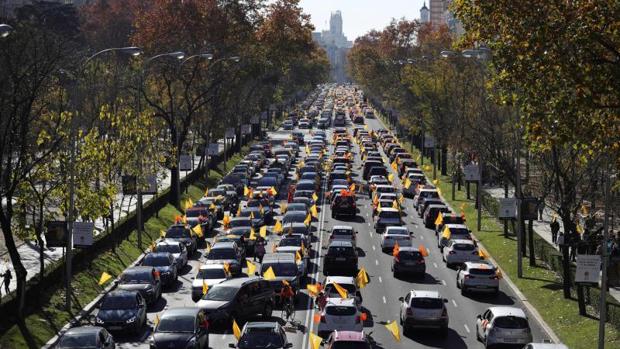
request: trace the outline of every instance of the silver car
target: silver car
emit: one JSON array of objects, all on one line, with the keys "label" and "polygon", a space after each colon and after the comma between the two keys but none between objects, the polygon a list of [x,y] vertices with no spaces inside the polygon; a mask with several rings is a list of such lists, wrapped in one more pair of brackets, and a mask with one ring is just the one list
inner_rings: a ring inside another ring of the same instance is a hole
[{"label": "silver car", "polygon": [[353,244],[354,248],[356,245],[356,237],[357,233],[353,227],[344,225],[335,225],[332,229],[329,237],[330,241],[340,240],[349,241]]},{"label": "silver car", "polygon": [[484,313],[477,316],[476,321],[476,333],[477,339],[483,343],[486,348],[500,344],[520,345],[524,345],[532,341],[532,334],[527,317],[522,309],[514,307],[499,306],[488,308]]},{"label": "silver car", "polygon": [[174,240],[166,240],[168,239],[158,242],[153,252],[167,252],[172,254],[175,259],[179,273],[187,265],[188,259],[188,254],[187,249],[184,244],[178,241]]},{"label": "silver car", "polygon": [[443,335],[447,335],[449,319],[446,306],[447,299],[441,297],[437,291],[412,290],[404,297],[400,297],[399,300],[401,302],[400,309],[400,322],[405,333],[414,328],[431,329],[439,329]]},{"label": "silver car", "polygon": [[483,261],[479,262],[465,262],[461,268],[457,271],[456,286],[461,289],[461,294],[464,294],[470,291],[473,292],[490,292],[496,295],[499,291],[499,277],[495,266],[490,263]]}]

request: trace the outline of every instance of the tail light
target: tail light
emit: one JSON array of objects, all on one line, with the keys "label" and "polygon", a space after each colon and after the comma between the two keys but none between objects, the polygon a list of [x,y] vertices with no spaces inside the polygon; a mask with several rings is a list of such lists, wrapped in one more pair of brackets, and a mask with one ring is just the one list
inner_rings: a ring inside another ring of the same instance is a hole
[{"label": "tail light", "polygon": [[474,279],[475,277],[470,275],[466,275],[465,274],[464,279]]},{"label": "tail light", "polygon": [[443,307],[445,308],[443,309],[441,317],[446,317],[448,316],[447,312],[447,308]]},{"label": "tail light", "polygon": [[500,278],[496,275],[492,275],[494,276],[490,277],[490,279],[494,280],[498,280]]},{"label": "tail light", "polygon": [[413,312],[411,308],[407,308],[406,311],[406,315],[411,316],[413,315]]},{"label": "tail light", "polygon": [[425,264],[425,260],[423,258],[418,260],[418,264]]},{"label": "tail light", "polygon": [[472,255],[479,255],[479,252],[478,251],[474,251],[473,253],[472,251]]}]

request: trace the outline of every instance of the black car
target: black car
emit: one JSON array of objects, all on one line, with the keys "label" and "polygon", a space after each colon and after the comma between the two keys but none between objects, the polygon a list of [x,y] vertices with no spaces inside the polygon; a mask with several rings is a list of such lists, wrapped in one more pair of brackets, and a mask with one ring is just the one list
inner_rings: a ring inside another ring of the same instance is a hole
[{"label": "black car", "polygon": [[336,218],[341,216],[356,217],[357,211],[355,197],[351,195],[343,195],[339,193],[333,197],[331,205],[331,214],[332,218]]},{"label": "black car", "polygon": [[94,326],[83,326],[81,327],[75,327],[66,331],[55,348],[62,349],[76,349],[80,348],[107,349],[114,349],[115,347],[114,339],[105,328]]},{"label": "black car", "polygon": [[323,269],[325,275],[355,275],[358,270],[358,255],[356,249],[350,241],[336,240],[330,243],[325,256]]},{"label": "black car", "polygon": [[274,291],[269,282],[260,277],[252,276],[230,279],[222,282],[211,287],[208,292],[196,305],[199,309],[204,309],[208,315],[210,321],[229,323],[234,319],[238,322],[242,319],[248,319],[260,314],[265,318],[271,318],[274,305]]},{"label": "black car", "polygon": [[167,252],[151,252],[146,255],[142,263],[143,266],[149,266],[154,268],[160,275],[161,281],[164,286],[170,286],[175,284],[178,279],[178,270],[176,261],[174,257],[171,253]]},{"label": "black car", "polygon": [[197,248],[197,238],[195,234],[192,234],[191,230],[187,228],[184,224],[175,224],[168,228],[165,235],[165,239],[169,239],[178,241],[184,243],[186,247],[188,252],[188,256],[192,256],[196,252]]},{"label": "black car", "polygon": [[193,307],[186,308],[174,308],[166,310],[162,314],[158,323],[154,330],[149,342],[150,349],[189,348],[196,348],[205,349],[209,348],[209,332],[208,330],[209,324],[207,316],[203,310]]},{"label": "black car", "polygon": [[138,291],[132,291],[116,290],[106,294],[103,298],[95,319],[96,324],[105,328],[110,331],[116,331],[131,332],[137,334],[141,331],[146,322],[146,316],[147,310],[146,302],[142,296]]},{"label": "black car", "polygon": [[159,273],[153,267],[141,266],[128,268],[122,273],[119,282],[118,289],[123,290],[140,292],[148,304],[153,304],[161,297],[162,289]]},{"label": "black car", "polygon": [[267,348],[274,349],[279,349],[292,348],[293,344],[288,342],[286,333],[281,325],[277,322],[248,322],[243,329],[238,343],[230,343],[229,348],[246,349],[263,349]]}]

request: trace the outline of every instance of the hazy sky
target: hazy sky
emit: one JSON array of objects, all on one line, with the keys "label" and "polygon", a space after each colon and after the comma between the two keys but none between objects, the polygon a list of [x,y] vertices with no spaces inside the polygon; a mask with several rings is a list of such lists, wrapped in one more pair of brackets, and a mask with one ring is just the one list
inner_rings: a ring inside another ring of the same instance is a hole
[{"label": "hazy sky", "polygon": [[[424,0],[301,0],[301,5],[304,9],[304,11],[312,16],[312,22],[318,31],[329,29],[329,20],[331,12],[338,10],[342,11],[343,23],[343,30],[348,39],[353,41],[356,37],[361,36],[372,29],[382,29],[388,24],[393,17],[399,19],[403,17],[409,20],[415,19],[419,19],[419,11],[423,4]],[[425,3],[429,6],[428,0]]]}]

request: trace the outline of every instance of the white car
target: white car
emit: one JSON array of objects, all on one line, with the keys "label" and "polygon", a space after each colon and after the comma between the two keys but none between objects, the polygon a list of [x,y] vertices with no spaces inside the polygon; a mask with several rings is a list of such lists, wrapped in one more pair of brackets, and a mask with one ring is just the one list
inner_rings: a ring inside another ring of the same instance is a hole
[{"label": "white car", "polygon": [[484,313],[477,316],[476,321],[476,338],[483,343],[486,348],[500,344],[520,345],[524,345],[532,341],[532,334],[527,317],[522,309],[514,307],[500,306],[488,308]]},{"label": "white car", "polygon": [[325,338],[333,331],[363,331],[363,326],[362,313],[356,304],[355,299],[351,299],[331,298],[320,314],[320,321],[318,325],[318,335]]},{"label": "white car", "polygon": [[499,291],[499,278],[495,266],[485,261],[479,262],[465,262],[461,268],[457,271],[456,286],[461,289],[461,293],[464,294],[469,291],[474,292],[491,292],[496,295]]},{"label": "white car", "polygon": [[388,226],[385,231],[382,235],[381,240],[381,245],[382,251],[391,251],[394,247],[398,241],[399,246],[412,246],[412,242],[411,238],[410,233],[406,226]]},{"label": "white car", "polygon": [[389,182],[385,176],[379,175],[372,175],[369,180],[368,183],[372,185],[372,184],[379,185],[389,185]]},{"label": "white car", "polygon": [[222,282],[232,277],[229,272],[228,275],[224,270],[223,264],[209,264],[200,266],[197,275],[193,278],[192,285],[192,300],[197,301],[203,296],[203,282],[209,287]]},{"label": "white car", "polygon": [[474,242],[472,240],[458,239],[450,239],[448,244],[443,250],[443,259],[448,267],[449,267],[455,264],[462,264],[466,262],[476,262],[481,260],[478,249]]},{"label": "white car", "polygon": [[329,238],[329,241],[342,240],[347,241],[351,241],[354,247],[356,246],[356,237],[357,233],[352,226],[341,225],[337,225],[332,228]]},{"label": "white car", "polygon": [[346,276],[328,276],[325,280],[323,289],[327,299],[336,298],[341,298],[334,285],[336,283],[347,291],[348,297],[355,299],[358,305],[362,303],[362,297],[360,292],[357,287],[354,277]]}]

